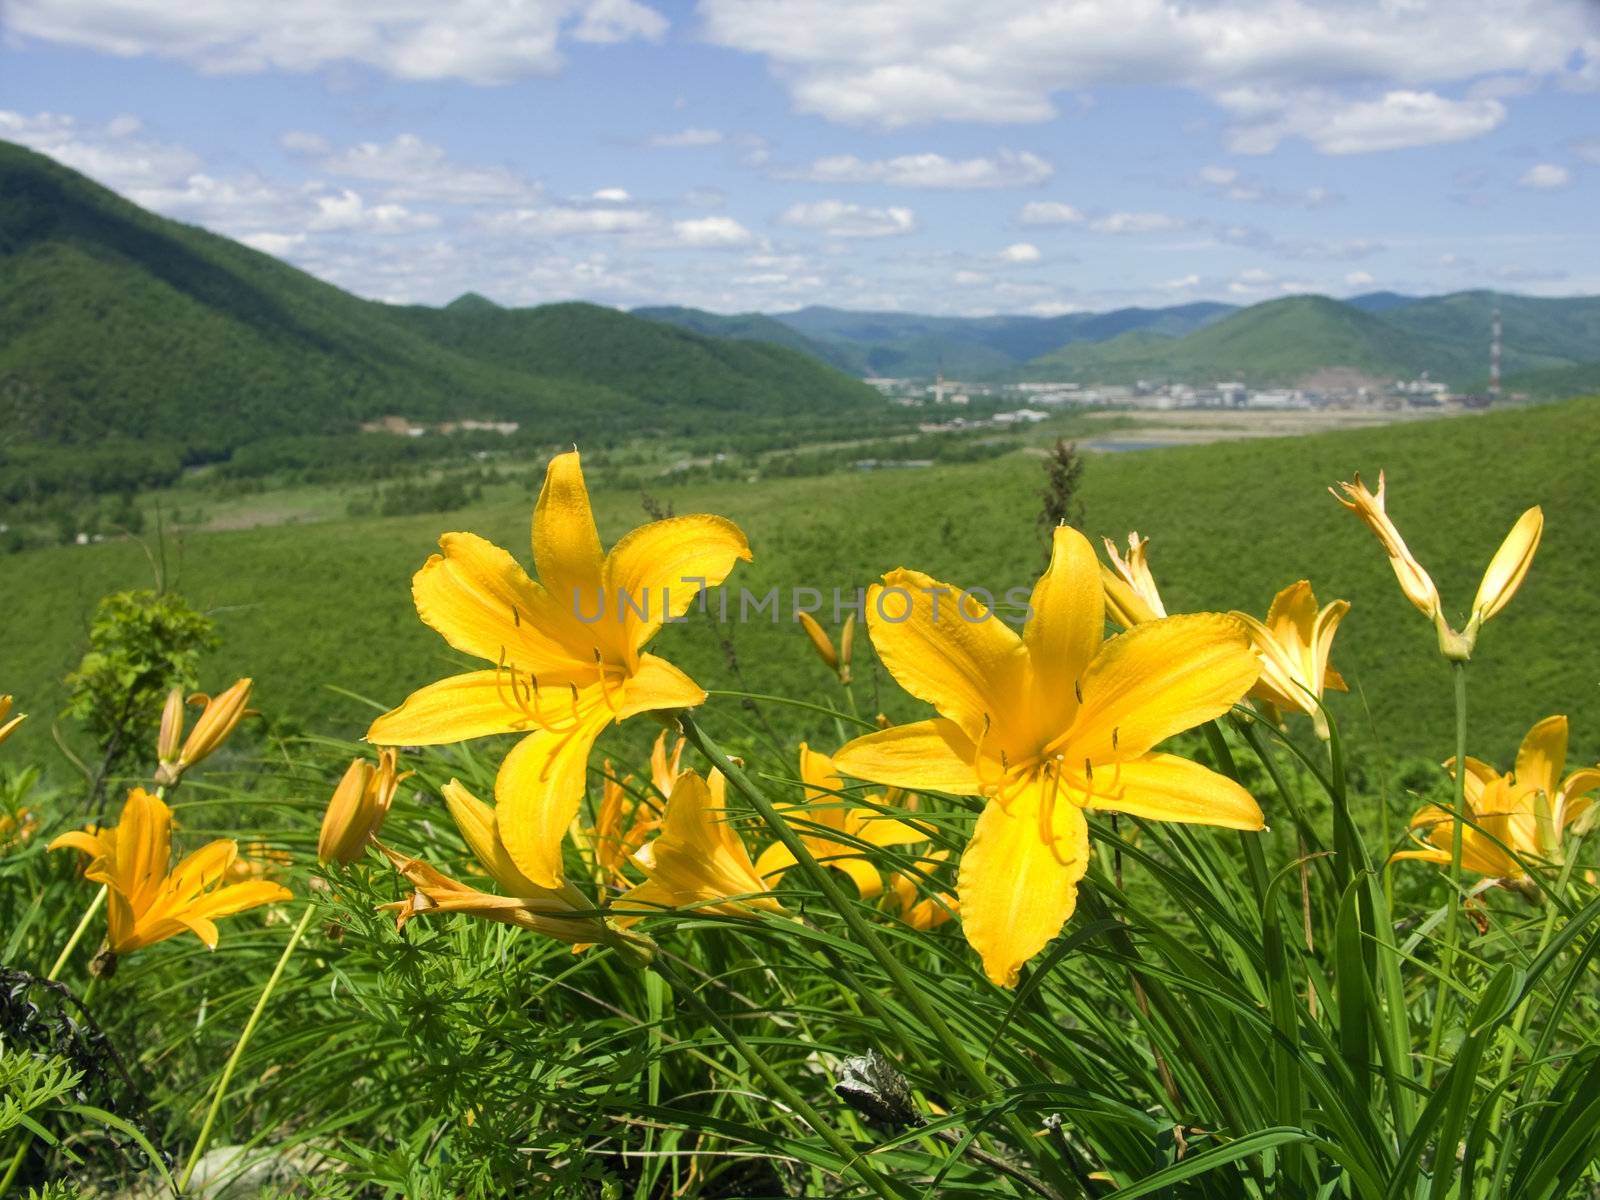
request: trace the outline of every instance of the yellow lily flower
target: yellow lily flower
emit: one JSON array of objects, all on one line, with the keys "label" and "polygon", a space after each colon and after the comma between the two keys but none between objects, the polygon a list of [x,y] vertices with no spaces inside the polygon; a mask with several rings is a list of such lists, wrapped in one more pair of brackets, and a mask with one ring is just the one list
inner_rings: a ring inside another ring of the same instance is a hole
[{"label": "yellow lily flower", "polygon": [[8,721],[6,719],[13,706],[13,695],[3,693],[0,697],[0,743],[4,742],[26,718],[26,714],[19,714]]},{"label": "yellow lily flower", "polygon": [[113,829],[66,832],[52,841],[48,849],[75,848],[91,856],[84,877],[105,884],[108,890],[108,945],[113,954],[123,955],[191,930],[211,950],[219,940],[215,919],[292,897],[285,887],[265,881],[223,884],[239,852],[233,839],[218,839],[195,851],[169,870],[171,855],[171,809],[159,798],[137,788],[130,790],[117,825]]},{"label": "yellow lily flower", "polygon": [[[1599,812],[1591,794],[1600,788],[1600,766],[1580,768],[1562,778],[1568,747],[1568,719],[1556,714],[1533,725],[1521,743],[1513,772],[1504,775],[1483,761],[1468,756],[1463,784],[1467,809],[1483,832],[1468,825],[1463,830],[1462,867],[1481,875],[1515,880],[1527,877],[1526,868],[1510,852],[1530,861],[1560,862],[1563,837],[1569,828],[1587,829]],[[1422,849],[1399,852],[1393,857],[1450,864],[1454,818],[1448,810],[1427,804],[1412,817],[1411,830]],[[1454,779],[1454,759],[1444,763]]]},{"label": "yellow lily flower", "polygon": [[1112,539],[1102,539],[1113,568],[1100,567],[1108,615],[1123,629],[1168,616],[1148,563],[1148,538],[1142,538],[1135,532],[1129,532],[1127,557],[1121,555]]},{"label": "yellow lily flower", "polygon": [[14,814],[0,811],[0,851],[24,844],[33,836],[38,826],[38,818],[31,809],[24,807],[16,810]]},{"label": "yellow lily flower", "polygon": [[[880,871],[866,856],[862,843],[877,847],[901,846],[928,840],[928,832],[904,821],[885,817],[871,809],[851,806],[841,793],[845,787],[832,759],[800,743],[799,764],[805,799],[803,804],[778,806],[812,856],[824,865],[838,868],[850,877],[863,901],[874,899],[884,891]],[[774,889],[796,861],[782,841],[774,841],[761,853],[755,865],[756,874]],[[868,797],[871,802],[885,804],[884,796]]]},{"label": "yellow lily flower", "polygon": [[[909,872],[897,872],[892,875],[884,907],[890,907],[888,901],[892,898],[894,908],[904,922],[914,929],[925,931],[943,924],[959,912],[959,902],[953,894],[945,893],[918,899],[918,880]],[[930,871],[950,858],[950,850],[938,850],[920,859],[924,869]]]},{"label": "yellow lily flower", "polygon": [[158,784],[169,786],[177,783],[185,771],[207,757],[229,738],[243,718],[254,713],[247,706],[253,682],[249,677],[239,680],[214,698],[198,692],[188,700],[191,705],[203,705],[203,711],[175,757],[168,757],[182,727],[181,705],[175,706],[169,692],[158,743],[159,765],[155,778]]},{"label": "yellow lily flower", "polygon": [[1377,493],[1367,490],[1358,473],[1352,482],[1339,483],[1345,494],[1329,489],[1339,502],[1356,513],[1382,543],[1404,595],[1436,625],[1441,651],[1453,661],[1469,660],[1480,626],[1502,609],[1519,588],[1528,571],[1542,535],[1543,513],[1538,505],[1523,512],[1485,570],[1466,627],[1458,634],[1446,620],[1437,588],[1425,569],[1415,560],[1385,508],[1385,475],[1380,471]]},{"label": "yellow lily flower", "polygon": [[415,692],[397,709],[375,720],[367,739],[385,745],[436,745],[500,733],[526,733],[502,762],[495,789],[505,847],[526,876],[546,888],[558,887],[562,877],[561,844],[582,803],[589,752],[604,726],[647,711],[691,707],[702,703],[706,693],[675,666],[641,650],[665,620],[682,617],[703,587],[719,585],[737,561],[751,558],[745,537],[735,524],[717,516],[682,516],[635,528],[603,556],[576,450],[552,459],[533,514],[533,554],[541,582],[533,581],[506,551],[470,533],[449,533],[412,581],[418,614],[456,649],[493,663],[494,667],[451,677]]},{"label": "yellow lily flower", "polygon": [[459,913],[525,928],[578,947],[603,942],[637,955],[651,945],[647,938],[622,934],[594,913],[594,904],[574,886],[564,882],[555,888],[544,888],[521,872],[511,857],[499,831],[497,811],[476,797],[455,779],[442,789],[447,807],[470,852],[503,894],[492,893],[458,882],[427,863],[380,844],[380,849],[416,890],[411,898],[378,907],[396,914],[397,929],[423,913]]},{"label": "yellow lily flower", "polygon": [[602,883],[628,884],[622,869],[632,856],[661,825],[661,816],[658,810],[636,796],[630,788],[635,782],[631,775],[620,782],[613,778],[611,764],[607,759],[600,807],[592,834],[593,855]]},{"label": "yellow lily flower", "polygon": [[1299,712],[1311,717],[1317,737],[1327,740],[1329,732],[1325,714],[1317,702],[1327,689],[1348,691],[1342,675],[1327,665],[1331,644],[1338,625],[1350,608],[1349,601],[1335,600],[1319,610],[1311,583],[1302,579],[1277,593],[1264,622],[1240,611],[1231,614],[1245,623],[1262,663],[1262,673],[1251,695],[1265,703],[1273,720],[1278,720],[1278,710]]},{"label": "yellow lily flower", "polygon": [[1021,967],[1057,934],[1075,907],[1076,885],[1088,866],[1087,808],[1256,831],[1264,826],[1260,808],[1240,785],[1191,761],[1152,750],[1163,739],[1223,714],[1253,686],[1261,670],[1244,627],[1233,616],[1198,614],[1157,619],[1105,641],[1105,602],[1095,553],[1083,535],[1064,525],[1055,530],[1050,565],[1033,590],[1028,621],[1020,636],[971,597],[915,571],[896,570],[868,593],[868,626],[879,655],[903,688],[936,707],[942,716],[860,737],[834,755],[835,769],[867,781],[988,798],[960,864],[957,889],[967,939],[978,950],[991,981],[1014,987]]},{"label": "yellow lily flower", "polygon": [[[618,904],[663,909],[692,907],[695,912],[750,917],[757,911],[784,912],[756,870],[735,827],[725,819],[724,779],[715,771],[708,782],[691,769],[681,774],[667,804],[660,836],[645,844],[632,858],[647,879],[624,894]],[[647,914],[640,911],[617,919],[629,925]]]},{"label": "yellow lily flower", "polygon": [[414,772],[397,773],[397,757],[394,748],[380,749],[377,767],[362,758],[354,758],[335,790],[324,815],[319,835],[318,860],[324,864],[351,864],[362,857],[368,844],[381,830],[399,785]]},{"label": "yellow lily flower", "polygon": [[[1469,775],[1467,807],[1473,821],[1462,829],[1461,868],[1486,877],[1514,881],[1525,879],[1528,873],[1516,855],[1531,856],[1537,853],[1527,834],[1536,821],[1533,811],[1534,790],[1517,786],[1510,776],[1490,771],[1473,786]],[[1409,832],[1420,848],[1395,852],[1393,860],[1416,859],[1448,867],[1451,862],[1455,819],[1448,809],[1432,804],[1419,808],[1410,821]]]},{"label": "yellow lily flower", "polygon": [[664,802],[671,795],[681,771],[681,761],[687,742],[683,737],[679,737],[670,755],[667,751],[668,731],[663,730],[658,736],[653,746],[651,756],[651,783]]}]

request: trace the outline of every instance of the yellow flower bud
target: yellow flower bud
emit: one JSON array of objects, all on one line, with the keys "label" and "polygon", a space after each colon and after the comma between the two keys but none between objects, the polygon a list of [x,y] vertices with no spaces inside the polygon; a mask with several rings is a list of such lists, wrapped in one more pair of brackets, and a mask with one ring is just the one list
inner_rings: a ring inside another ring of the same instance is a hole
[{"label": "yellow flower bud", "polygon": [[1486,570],[1475,598],[1469,627],[1474,629],[1498,613],[1509,601],[1520,586],[1530,567],[1541,538],[1543,526],[1542,508],[1536,506],[1525,511],[1508,534]]},{"label": "yellow flower bud", "polygon": [[837,672],[839,665],[839,659],[831,640],[821,626],[810,614],[803,611],[797,611],[795,616],[819,657],[830,670]]},{"label": "yellow flower bud", "polygon": [[0,743],[4,742],[26,718],[26,714],[19,714],[7,722],[6,718],[13,707],[13,697],[9,694],[0,695]]},{"label": "yellow flower bud", "polygon": [[157,754],[158,762],[164,766],[177,761],[183,732],[184,718],[184,697],[181,687],[174,687],[169,692],[164,706],[158,739]]},{"label": "yellow flower bud", "polygon": [[[243,717],[254,713],[246,707],[254,681],[247,677],[237,681],[223,692],[212,698],[200,693],[190,697],[190,704],[203,704],[203,711],[174,761],[163,759],[156,775],[156,782],[166,785],[175,784],[185,771],[207,757],[229,738]],[[163,737],[167,726],[167,716],[164,712],[163,723]],[[170,711],[171,699],[169,694],[168,707]]]}]

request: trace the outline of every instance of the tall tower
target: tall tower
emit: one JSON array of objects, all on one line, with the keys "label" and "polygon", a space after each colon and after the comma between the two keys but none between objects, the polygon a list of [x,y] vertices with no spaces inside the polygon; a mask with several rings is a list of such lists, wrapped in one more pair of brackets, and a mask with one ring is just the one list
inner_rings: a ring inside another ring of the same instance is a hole
[{"label": "tall tower", "polygon": [[1491,401],[1499,401],[1501,394],[1501,347],[1502,337],[1501,314],[1497,307],[1492,313],[1489,395]]}]

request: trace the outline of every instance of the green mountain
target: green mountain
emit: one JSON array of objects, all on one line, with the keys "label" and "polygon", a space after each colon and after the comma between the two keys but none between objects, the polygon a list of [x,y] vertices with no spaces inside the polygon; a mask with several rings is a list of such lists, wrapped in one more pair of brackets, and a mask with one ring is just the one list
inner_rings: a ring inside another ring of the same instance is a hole
[{"label": "green mountain", "polygon": [[1473,375],[1486,375],[1493,311],[1499,310],[1502,318],[1503,370],[1509,374],[1578,365],[1600,359],[1600,297],[1540,298],[1479,290],[1419,299],[1383,312],[1384,320],[1405,331],[1437,341],[1458,344],[1474,367]]},{"label": "green mountain", "polygon": [[1028,368],[1033,377],[1129,382],[1136,379],[1176,379],[1197,383],[1230,378],[1254,385],[1293,383],[1321,369],[1346,368],[1379,377],[1409,377],[1427,369],[1437,378],[1453,379],[1468,369],[1469,356],[1461,346],[1399,329],[1377,316],[1322,296],[1295,296],[1254,305],[1180,339],[1140,332],[1123,335],[1105,342],[1071,345],[1035,360]]},{"label": "green mountain", "polygon": [[725,423],[730,411],[759,417],[882,404],[874,391],[794,350],[729,342],[680,331],[587,304],[509,311],[470,293],[443,310],[401,308],[363,300],[229,239],[152,215],[42,155],[0,141],[0,425],[23,441],[84,444],[119,437],[159,441],[204,458],[265,437],[353,432],[365,420],[390,413],[425,421],[470,417],[518,420],[553,440],[616,431]]},{"label": "green mountain", "polygon": [[1051,318],[1016,316],[958,318],[899,313],[858,311],[817,306],[773,315],[750,313],[727,316],[690,308],[635,308],[632,314],[714,336],[770,342],[806,352],[856,375],[930,377],[941,370],[949,377],[989,377],[1008,374],[1029,360],[1068,343],[1104,340],[1132,330],[1145,330],[1177,336],[1197,330],[1235,310],[1231,306],[1210,301],[1159,309],[1127,308],[1104,313],[1069,314]]},{"label": "green mountain", "polygon": [[683,306],[648,306],[631,310],[632,315],[714,337],[771,343],[806,353],[848,372],[859,375],[865,373],[865,356],[854,347],[830,341],[819,341],[808,337],[770,316],[756,312],[726,315]]}]

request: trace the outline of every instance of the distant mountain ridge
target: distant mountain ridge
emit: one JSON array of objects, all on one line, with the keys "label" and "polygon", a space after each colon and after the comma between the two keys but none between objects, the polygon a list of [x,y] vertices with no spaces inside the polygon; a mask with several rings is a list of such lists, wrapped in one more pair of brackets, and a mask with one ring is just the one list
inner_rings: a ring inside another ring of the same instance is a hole
[{"label": "distant mountain ridge", "polygon": [[1533,394],[1561,394],[1562,380],[1591,378],[1600,359],[1600,297],[1538,298],[1478,290],[1424,298],[1380,290],[1341,301],[1322,296],[1286,297],[1241,308],[1216,302],[1039,317],[1007,316],[964,318],[812,307],[790,312],[728,316],[692,309],[636,308],[636,314],[722,337],[770,341],[799,349],[859,375],[930,377],[941,369],[948,378],[989,380],[1058,378],[1064,381],[1126,383],[1141,379],[1201,382],[1226,378],[1257,385],[1290,385],[1321,370],[1341,369],[1378,377],[1413,378],[1424,372],[1460,388],[1480,388],[1487,383],[1491,313],[1502,312],[1504,370],[1508,386],[1524,378]]},{"label": "distant mountain ridge", "polygon": [[699,335],[587,303],[510,310],[471,293],[442,309],[407,308],[361,299],[235,241],[153,215],[43,155],[0,141],[0,426],[5,442],[86,443],[110,437],[157,440],[203,457],[264,438],[353,432],[371,418],[392,414],[423,421],[484,417],[518,421],[554,441],[611,432],[725,427],[729,415],[790,419],[797,413],[850,411],[884,404],[873,389],[797,350]]}]

